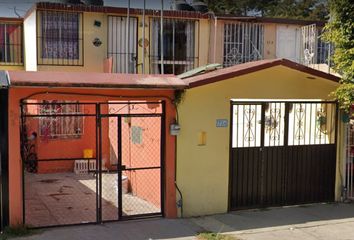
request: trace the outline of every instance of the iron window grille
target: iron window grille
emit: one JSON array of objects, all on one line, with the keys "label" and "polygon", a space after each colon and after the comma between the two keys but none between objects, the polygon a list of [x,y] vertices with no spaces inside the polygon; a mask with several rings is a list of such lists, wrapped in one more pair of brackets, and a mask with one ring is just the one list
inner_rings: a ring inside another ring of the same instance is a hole
[{"label": "iron window grille", "polygon": [[63,102],[65,104],[58,103],[54,100],[50,101],[44,101],[42,105],[39,105],[39,113],[41,117],[39,117],[39,136],[46,139],[79,138],[83,135],[83,117],[82,106],[74,102],[67,101]]},{"label": "iron window grille", "polygon": [[127,17],[119,16],[108,16],[108,50],[107,54],[108,58],[112,57],[113,65],[112,72],[117,73],[137,73],[137,37],[138,19],[135,17],[130,17],[129,23],[128,25]]},{"label": "iron window grille", "polygon": [[51,11],[38,11],[38,21],[39,23],[37,37],[38,35],[38,64],[49,65],[83,65],[82,49],[83,45],[82,30],[82,13]]},{"label": "iron window grille", "polygon": [[177,75],[195,68],[197,64],[198,55],[196,49],[196,33],[199,26],[199,22],[195,20],[175,19],[164,19],[163,27],[164,29],[164,37],[163,35],[164,46],[163,50],[164,56],[163,63],[161,57],[161,40],[160,30],[161,28],[160,19],[154,18],[152,21],[152,25],[150,57],[151,71],[153,74],[157,74],[161,73],[161,64],[163,64],[165,74],[173,74]]},{"label": "iron window grille", "polygon": [[23,65],[23,56],[22,51],[23,47],[22,40],[22,23],[0,23],[0,65]]},{"label": "iron window grille", "polygon": [[223,63],[224,67],[232,66],[238,64],[254,61],[263,59],[264,39],[264,27],[262,24],[252,23],[226,23],[224,27],[224,52]]},{"label": "iron window grille", "polygon": [[329,59],[330,55],[332,55],[333,51],[331,48],[331,44],[322,40],[322,35],[323,29],[318,27],[314,24],[311,25],[303,26],[301,29],[301,39],[302,43],[301,56],[301,63],[305,65],[320,64],[324,64],[331,65]]}]

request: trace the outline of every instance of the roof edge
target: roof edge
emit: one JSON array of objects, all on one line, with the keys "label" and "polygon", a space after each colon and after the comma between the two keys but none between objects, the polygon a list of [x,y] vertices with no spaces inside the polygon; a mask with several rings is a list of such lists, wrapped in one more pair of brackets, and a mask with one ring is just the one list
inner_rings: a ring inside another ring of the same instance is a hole
[{"label": "roof edge", "polygon": [[[269,68],[277,66],[283,66],[299,71],[307,73],[311,75],[323,78],[332,81],[339,83],[340,78],[334,75],[330,74],[317,70],[311,68],[291,61],[287,59],[276,59],[276,60],[258,65],[252,66],[248,68],[237,71],[225,73],[218,76],[213,76],[208,78],[208,77],[202,80],[189,83],[189,88],[193,88],[217,82],[236,77],[242,76],[247,74],[252,73]],[[198,76],[202,76],[202,74]]]},{"label": "roof edge", "polygon": [[86,84],[76,83],[61,84],[55,83],[31,83],[19,81],[18,81],[11,83],[10,87],[14,88],[19,87],[37,87],[58,88],[85,88],[106,89],[148,89],[153,90],[151,89],[162,90],[182,90],[188,87],[187,85],[175,86],[163,86],[155,85],[143,84],[139,85],[129,84],[96,84],[84,83]]}]

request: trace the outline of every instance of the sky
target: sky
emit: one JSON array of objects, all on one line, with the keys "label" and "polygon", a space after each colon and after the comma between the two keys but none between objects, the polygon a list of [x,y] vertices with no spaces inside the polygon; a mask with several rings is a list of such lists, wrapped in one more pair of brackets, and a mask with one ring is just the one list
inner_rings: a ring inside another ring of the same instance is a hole
[{"label": "sky", "polygon": [[[30,9],[32,5],[36,2],[60,2],[60,0],[0,0],[0,17],[17,17],[17,14],[23,17],[28,9]],[[104,6],[128,7],[128,0],[104,0]],[[146,9],[161,9],[161,0],[146,0]],[[130,0],[132,8],[143,8],[143,0]],[[164,0],[164,9],[170,9],[171,5],[174,1],[172,0]],[[16,7],[16,14],[14,10]]]}]

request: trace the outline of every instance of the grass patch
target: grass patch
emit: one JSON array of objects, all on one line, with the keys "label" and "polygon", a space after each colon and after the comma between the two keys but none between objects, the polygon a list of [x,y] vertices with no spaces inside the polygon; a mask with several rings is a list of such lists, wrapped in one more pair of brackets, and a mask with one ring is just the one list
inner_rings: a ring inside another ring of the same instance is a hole
[{"label": "grass patch", "polygon": [[39,233],[39,230],[30,229],[28,226],[24,225],[17,225],[19,226],[6,227],[0,236],[0,240],[6,240],[12,238],[28,236],[33,235]]},{"label": "grass patch", "polygon": [[240,240],[240,239],[233,236],[221,234],[219,233],[208,232],[198,233],[197,238],[199,240]]}]

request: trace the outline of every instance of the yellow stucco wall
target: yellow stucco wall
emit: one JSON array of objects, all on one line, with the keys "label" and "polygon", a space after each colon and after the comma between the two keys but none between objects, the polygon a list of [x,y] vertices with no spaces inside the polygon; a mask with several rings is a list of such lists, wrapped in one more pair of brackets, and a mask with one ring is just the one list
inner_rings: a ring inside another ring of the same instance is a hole
[{"label": "yellow stucco wall", "polygon": [[[179,107],[179,122],[182,130],[177,138],[177,183],[183,195],[184,205],[184,216],[195,216],[226,212],[228,204],[229,158],[229,128],[216,128],[216,119],[230,119],[230,99],[240,98],[255,99],[329,99],[329,94],[337,87],[337,83],[316,77],[316,79],[307,79],[309,75],[283,66],[278,66],[231,79],[186,90],[185,100]],[[206,132],[206,145],[198,146],[199,132]]]},{"label": "yellow stucco wall", "polygon": [[0,65],[0,70],[24,70],[24,66],[16,66],[4,65]]},{"label": "yellow stucco wall", "polygon": [[263,53],[264,59],[275,59],[276,57],[276,24],[265,24],[264,27],[264,51]]}]

